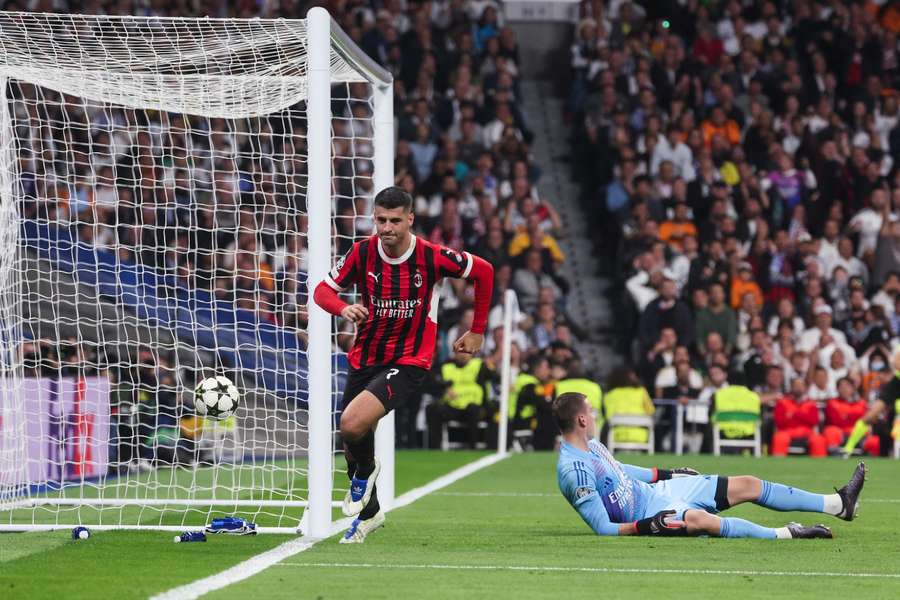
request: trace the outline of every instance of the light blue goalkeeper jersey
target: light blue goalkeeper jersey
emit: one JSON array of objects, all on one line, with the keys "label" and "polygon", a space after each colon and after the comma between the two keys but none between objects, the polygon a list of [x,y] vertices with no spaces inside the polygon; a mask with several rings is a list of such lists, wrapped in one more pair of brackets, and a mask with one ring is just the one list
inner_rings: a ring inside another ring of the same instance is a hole
[{"label": "light blue goalkeeper jersey", "polygon": [[561,445],[557,468],[558,484],[561,492],[595,533],[602,535],[618,535],[618,524],[631,522],[644,518],[647,505],[655,492],[651,483],[654,478],[653,470],[620,463],[612,455],[605,446],[592,439],[589,443],[589,452],[584,452],[565,442]]}]

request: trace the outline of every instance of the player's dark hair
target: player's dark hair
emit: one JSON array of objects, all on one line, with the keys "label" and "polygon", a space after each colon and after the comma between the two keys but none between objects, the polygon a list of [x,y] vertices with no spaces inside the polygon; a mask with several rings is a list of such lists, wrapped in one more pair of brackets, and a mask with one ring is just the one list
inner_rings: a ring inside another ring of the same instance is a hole
[{"label": "player's dark hair", "polygon": [[552,408],[554,419],[561,433],[569,433],[574,427],[577,416],[583,412],[585,407],[585,395],[578,392],[565,392],[557,397],[553,402]]},{"label": "player's dark hair", "polygon": [[411,195],[402,189],[396,186],[392,186],[384,189],[375,196],[374,205],[387,209],[403,208],[405,212],[412,212],[413,200]]}]

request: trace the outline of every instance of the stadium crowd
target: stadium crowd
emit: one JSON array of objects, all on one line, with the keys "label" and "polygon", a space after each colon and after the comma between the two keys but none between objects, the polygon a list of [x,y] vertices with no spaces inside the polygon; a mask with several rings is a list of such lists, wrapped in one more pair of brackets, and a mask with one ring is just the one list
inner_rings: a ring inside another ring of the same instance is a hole
[{"label": "stadium crowd", "polygon": [[[514,376],[526,365],[537,374],[536,360],[552,359],[552,372],[528,382],[529,408],[514,407],[510,415],[528,429],[543,427],[546,447],[556,438],[549,411],[554,381],[578,366],[573,347],[575,326],[564,311],[568,284],[558,272],[565,258],[556,240],[563,233],[552,199],[540,196],[536,184],[542,172],[528,149],[533,137],[521,104],[518,42],[494,2],[379,2],[352,0],[323,3],[353,40],[393,74],[396,123],[396,183],[415,197],[415,233],[457,250],[469,250],[492,262],[497,275],[484,357],[470,359],[453,355],[449,346],[471,317],[472,289],[462,281],[448,281],[440,297],[439,344],[427,415],[430,445],[438,446],[444,421],[461,420],[468,445],[496,439],[479,433],[479,422],[496,425],[503,295],[513,289],[518,299],[513,361]],[[13,81],[14,111],[25,219],[48,221],[69,230],[82,242],[168,277],[158,295],[206,290],[263,320],[294,329],[302,339],[306,325],[305,178],[305,125],[301,111],[231,121],[81,102],[48,89]],[[372,234],[372,134],[370,93],[364,85],[336,86],[333,103],[336,255],[345,252],[354,239]],[[3,9],[126,15],[303,18],[311,4],[288,2],[95,1],[74,3],[64,0],[3,2]],[[418,445],[416,402],[399,410],[399,443]],[[352,341],[353,325],[339,322],[339,345],[346,350]],[[175,370],[175,357],[155,356],[146,360]]]},{"label": "stadium crowd", "polygon": [[[517,299],[512,359],[514,382],[509,420],[536,449],[552,449],[556,436],[549,405],[562,389],[586,391],[600,414],[616,406],[655,412],[650,398],[670,400],[656,411],[656,445],[672,450],[675,403],[685,404],[691,450],[707,449],[717,390],[744,384],[760,399],[764,443],[779,454],[798,442],[816,455],[835,450],[891,372],[890,352],[900,331],[900,174],[894,158],[900,145],[900,48],[897,37],[900,14],[894,4],[874,2],[583,2],[571,49],[571,76],[566,117],[573,125],[573,169],[595,232],[598,272],[612,277],[619,350],[635,368],[610,374],[605,402],[573,349],[579,330],[565,312],[569,283],[559,274],[561,225],[552,200],[537,193],[541,170],[528,149],[534,137],[521,105],[519,43],[495,2],[336,1],[323,3],[355,42],[393,74],[396,123],[396,183],[415,197],[416,235],[485,257],[496,269],[495,295],[483,357],[454,356],[448,345],[471,319],[472,289],[454,280],[442,289],[439,348],[426,411],[428,445],[442,446],[446,421],[461,423],[468,446],[495,439],[504,292],[513,289]],[[295,116],[233,122],[63,102],[56,92],[14,83],[10,92],[24,99],[14,117],[20,144],[24,215],[69,224],[82,241],[169,274],[182,290],[211,290],[218,298],[304,336],[306,313],[303,120]],[[334,103],[337,254],[372,231],[371,105],[364,87],[351,85]],[[303,2],[95,1],[77,4],[79,13],[302,18],[310,6]],[[398,443],[418,445],[418,402],[398,409]],[[75,11],[67,0],[5,1],[5,9]],[[870,452],[888,452],[890,423],[880,423],[863,445]],[[348,349],[354,329],[339,322],[339,346]]]},{"label": "stadium crowd", "polygon": [[[773,453],[782,454],[796,441],[817,456],[837,449],[892,373],[890,357],[900,335],[900,128],[900,8],[888,1],[724,2],[584,2],[571,49],[572,80],[567,106],[575,131],[576,175],[583,186],[582,203],[594,217],[600,271],[613,277],[620,349],[635,367],[635,380],[655,398],[673,399],[692,407],[686,418],[699,431],[708,431],[711,392],[738,383],[757,393],[762,410],[762,437]],[[889,452],[891,423],[880,422],[863,446],[871,452]],[[672,406],[657,414],[657,444],[671,449]]]}]

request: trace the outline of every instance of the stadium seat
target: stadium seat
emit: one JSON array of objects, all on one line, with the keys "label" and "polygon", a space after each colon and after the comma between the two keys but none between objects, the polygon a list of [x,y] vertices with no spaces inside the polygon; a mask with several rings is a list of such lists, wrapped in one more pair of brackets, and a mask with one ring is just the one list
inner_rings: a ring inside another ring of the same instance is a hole
[{"label": "stadium seat", "polygon": [[712,416],[713,430],[713,450],[715,456],[720,456],[722,448],[752,448],[755,457],[761,456],[761,434],[760,430],[761,416],[761,403],[759,395],[744,386],[732,385],[718,390],[714,397],[714,412]]},{"label": "stadium seat", "polygon": [[[442,430],[441,449],[445,451],[452,449],[466,448],[466,443],[462,442],[451,442],[449,432],[450,428],[461,430],[466,428],[465,423],[459,421],[451,420],[443,423]],[[477,449],[486,449],[487,445],[484,441],[479,441],[475,444]],[[488,426],[487,422],[481,421],[478,424],[479,430],[486,430]]]},{"label": "stadium seat", "polygon": [[236,425],[236,418],[232,416],[224,420],[217,422],[210,419],[202,419],[202,430],[198,445],[201,456],[208,455],[214,458],[215,462],[230,462],[235,460],[240,454],[241,443],[239,429]]},{"label": "stadium seat", "polygon": [[[608,419],[607,447],[612,454],[618,450],[641,450],[645,451],[650,455],[654,454],[654,418],[649,415],[616,414]],[[614,433],[617,427],[637,427],[646,428],[648,432],[646,441],[629,441],[628,442],[620,441],[616,442]]]},{"label": "stadium seat", "polygon": [[512,431],[512,448],[514,452],[520,453],[526,450],[533,450],[533,445],[532,441],[534,432],[530,429],[517,429]]},{"label": "stadium seat", "polygon": [[722,447],[737,448],[751,448],[755,457],[761,457],[761,438],[758,415],[751,419],[746,419],[737,415],[746,415],[746,413],[723,413],[727,418],[729,422],[734,422],[738,420],[752,420],[756,425],[752,439],[737,438],[737,439],[721,438],[721,428],[719,422],[714,422],[713,427],[713,448],[715,456],[720,456]]}]

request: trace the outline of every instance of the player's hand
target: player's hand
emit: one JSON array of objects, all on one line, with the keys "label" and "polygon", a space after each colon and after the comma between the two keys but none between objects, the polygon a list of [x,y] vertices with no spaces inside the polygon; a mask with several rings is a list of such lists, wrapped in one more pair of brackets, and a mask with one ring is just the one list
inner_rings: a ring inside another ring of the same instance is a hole
[{"label": "player's hand", "polygon": [[359,324],[365,321],[368,317],[368,310],[363,306],[359,304],[353,304],[345,307],[341,312],[341,316],[345,319],[351,321],[356,324]]},{"label": "player's hand", "polygon": [[646,518],[635,522],[635,529],[638,535],[679,536],[683,536],[687,535],[687,530],[685,522],[679,519],[672,518],[676,514],[676,510],[665,510],[659,512],[652,517]]},{"label": "player's hand", "polygon": [[701,474],[697,471],[688,467],[679,467],[681,468],[667,469],[656,468],[656,481],[662,481],[680,477],[696,476]]},{"label": "player's hand", "polygon": [[689,467],[680,467],[672,469],[671,468],[672,478],[684,477],[693,476],[697,476],[701,473]]},{"label": "player's hand", "polygon": [[453,343],[453,348],[454,352],[473,355],[478,352],[482,348],[484,340],[484,335],[475,333],[468,331]]}]

